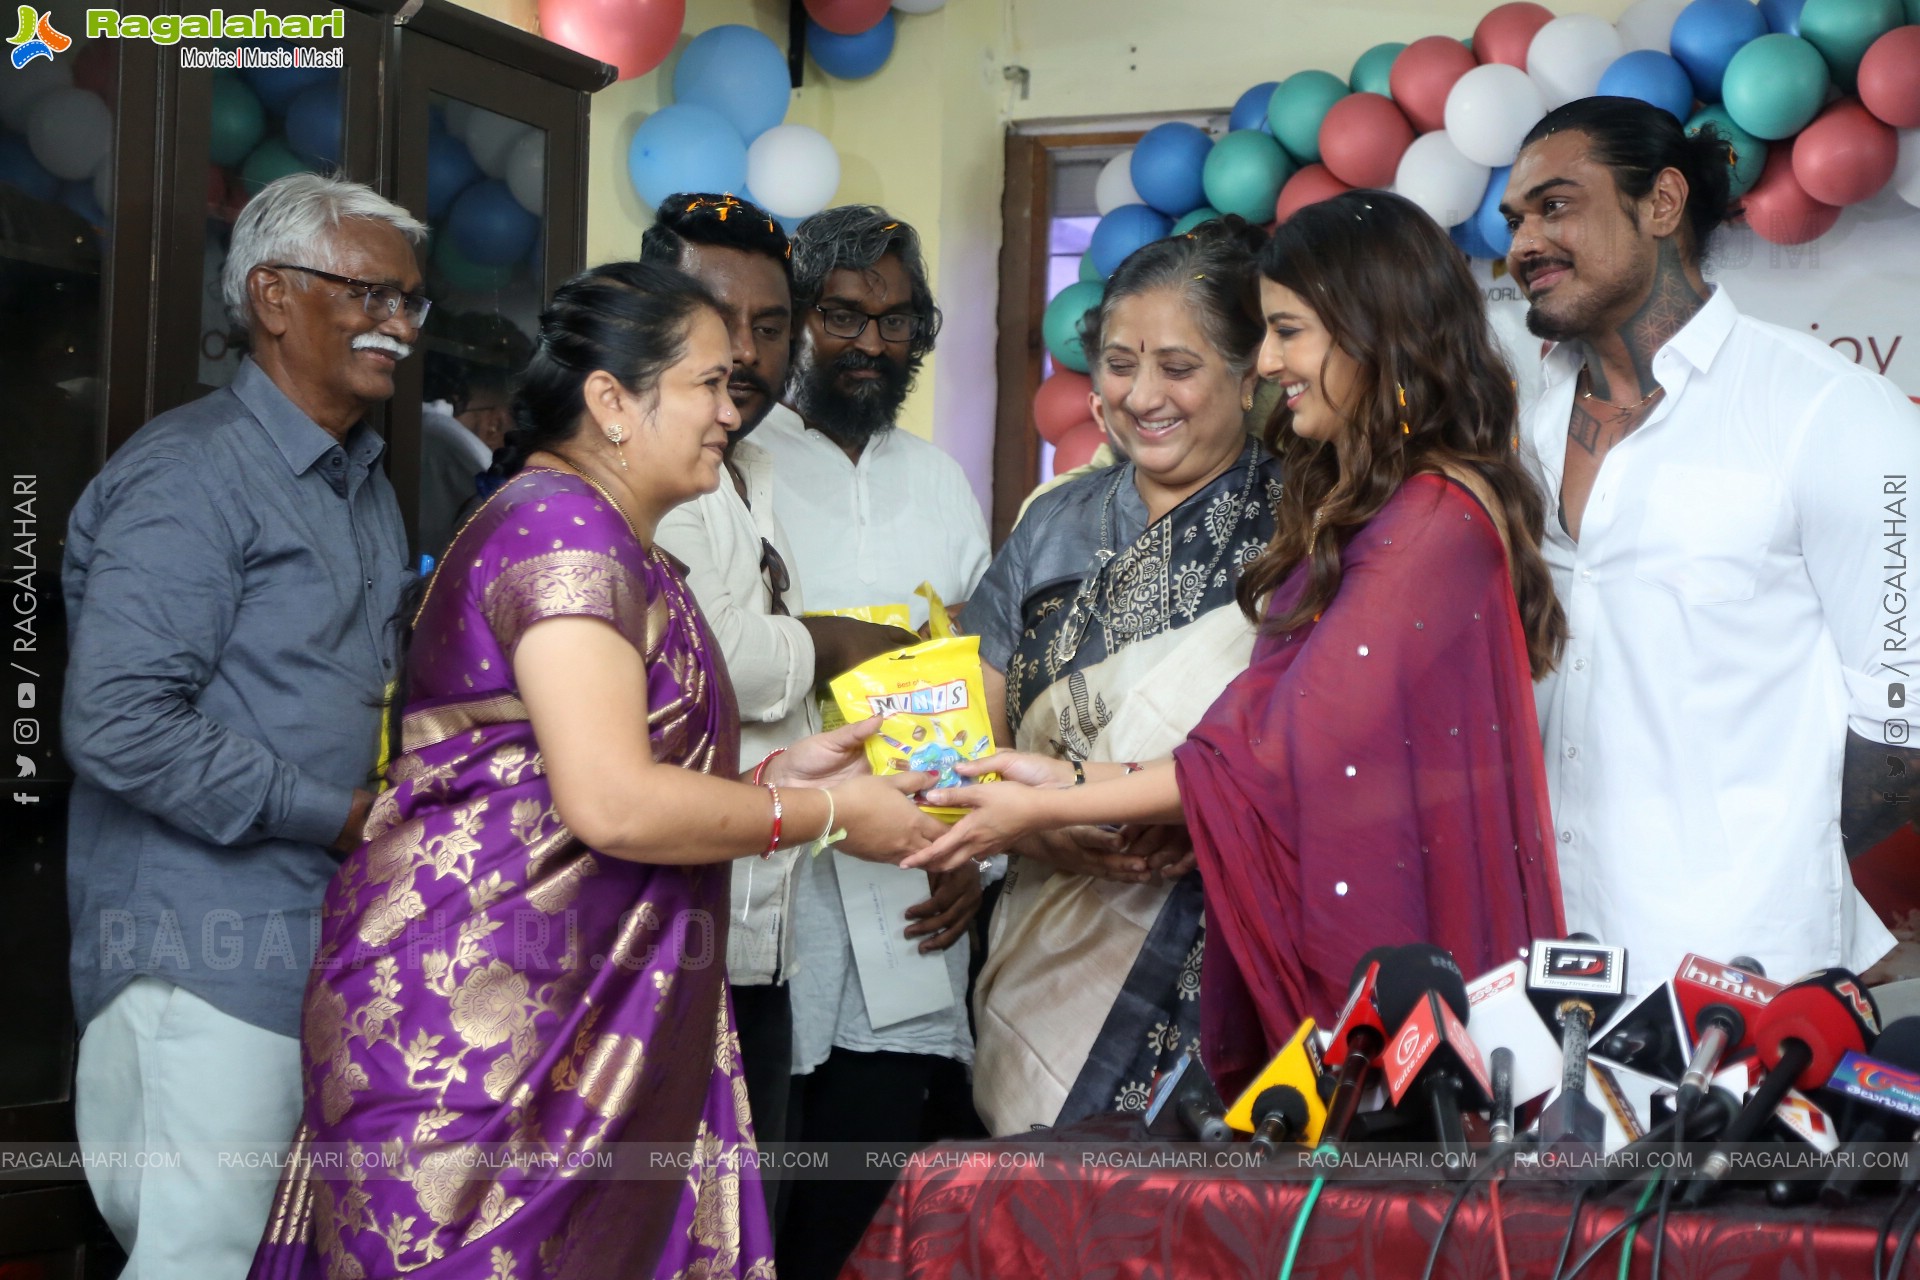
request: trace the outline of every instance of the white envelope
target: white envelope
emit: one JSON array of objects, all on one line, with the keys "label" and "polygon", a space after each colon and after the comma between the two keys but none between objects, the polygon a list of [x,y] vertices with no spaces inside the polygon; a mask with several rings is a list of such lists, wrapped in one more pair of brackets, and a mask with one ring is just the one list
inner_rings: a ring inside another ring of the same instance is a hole
[{"label": "white envelope", "polygon": [[905,910],[931,896],[926,872],[866,861],[834,851],[835,870],[848,924],[853,953],[871,1026],[876,1030],[952,1007],[954,994],[943,952],[921,953],[918,948],[922,939],[903,936],[910,923]]}]

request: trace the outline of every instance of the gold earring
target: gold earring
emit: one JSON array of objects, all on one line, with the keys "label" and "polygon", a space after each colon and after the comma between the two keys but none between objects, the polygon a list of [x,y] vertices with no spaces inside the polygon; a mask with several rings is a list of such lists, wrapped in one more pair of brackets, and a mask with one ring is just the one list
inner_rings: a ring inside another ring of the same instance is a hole
[{"label": "gold earring", "polygon": [[[1406,393],[1402,384],[1396,382],[1396,389],[1399,407],[1404,410],[1407,406]],[[1410,435],[1410,425],[1403,419],[1400,424],[1404,435]]]},{"label": "gold earring", "polygon": [[614,447],[619,458],[620,467],[624,470],[629,469],[626,455],[619,449],[625,438],[624,430],[617,427],[606,431],[607,438]]},{"label": "gold earring", "polygon": [[1243,412],[1251,412],[1254,407],[1254,392],[1250,389],[1245,392],[1241,403]]}]

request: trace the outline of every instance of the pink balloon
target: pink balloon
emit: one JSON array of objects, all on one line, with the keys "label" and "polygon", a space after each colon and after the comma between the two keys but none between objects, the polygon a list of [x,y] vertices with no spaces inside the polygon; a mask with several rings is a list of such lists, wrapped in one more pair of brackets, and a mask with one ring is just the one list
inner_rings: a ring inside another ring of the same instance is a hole
[{"label": "pink balloon", "polygon": [[1794,173],[1791,143],[1779,142],[1771,145],[1761,178],[1743,199],[1744,214],[1749,224],[1760,237],[1772,243],[1786,245],[1806,243],[1824,234],[1838,222],[1840,208],[1816,200],[1801,186]]},{"label": "pink balloon", "polygon": [[1870,46],[1860,62],[1857,75],[1858,92],[1863,105],[1884,123],[1901,129],[1920,127],[1920,25],[1906,25],[1887,32]]},{"label": "pink balloon", "polygon": [[685,22],[685,0],[539,0],[538,11],[541,35],[575,51],[616,66],[620,80],[632,79],[656,69],[671,51]]},{"label": "pink balloon", "polygon": [[1305,166],[1294,174],[1281,189],[1276,204],[1276,224],[1283,223],[1298,209],[1343,193],[1354,188],[1333,175],[1324,164],[1316,163]]},{"label": "pink balloon", "polygon": [[1793,140],[1792,165],[1795,178],[1811,197],[1827,205],[1846,206],[1875,196],[1891,179],[1898,159],[1898,136],[1895,129],[1877,119],[1855,100],[1845,98],[1828,106]]},{"label": "pink balloon", "polygon": [[1409,121],[1387,96],[1370,93],[1354,93],[1334,103],[1322,121],[1318,139],[1322,162],[1335,178],[1356,187],[1389,187],[1394,182],[1399,162],[1416,137]]},{"label": "pink balloon", "polygon": [[1033,416],[1036,430],[1043,439],[1058,446],[1071,429],[1092,421],[1089,399],[1093,389],[1089,375],[1061,368],[1040,384],[1033,401]]},{"label": "pink balloon", "polygon": [[1087,420],[1069,429],[1056,444],[1052,462],[1052,474],[1057,476],[1088,464],[1095,453],[1107,440],[1104,430],[1094,421]]},{"label": "pink balloon", "polygon": [[813,19],[828,31],[841,35],[857,35],[870,30],[880,22],[891,6],[891,0],[804,0],[806,10]]},{"label": "pink balloon", "polygon": [[1389,82],[1392,97],[1419,133],[1428,133],[1444,128],[1444,111],[1448,94],[1457,80],[1476,65],[1474,54],[1457,40],[1442,36],[1429,36],[1412,42],[1395,59],[1390,69]]},{"label": "pink balloon", "polygon": [[1502,4],[1488,12],[1476,27],[1472,39],[1472,54],[1480,64],[1499,63],[1526,70],[1528,49],[1534,37],[1555,15],[1543,5],[1522,1]]}]

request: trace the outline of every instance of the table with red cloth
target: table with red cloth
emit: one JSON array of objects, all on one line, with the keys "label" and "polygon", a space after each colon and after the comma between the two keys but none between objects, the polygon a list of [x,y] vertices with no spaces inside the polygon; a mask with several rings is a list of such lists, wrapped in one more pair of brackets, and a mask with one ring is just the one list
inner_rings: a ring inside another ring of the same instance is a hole
[{"label": "table with red cloth", "polygon": [[[1074,1147],[1043,1171],[1023,1162],[1053,1144],[1128,1143],[1139,1137],[1138,1120],[1100,1117],[1044,1137],[931,1146],[904,1171],[842,1274],[842,1279],[1080,1277],[1278,1277],[1310,1177],[1255,1168],[1201,1173],[1082,1164]],[[1661,1272],[1671,1280],[1821,1280],[1871,1276],[1873,1242],[1891,1201],[1885,1194],[1863,1198],[1847,1209],[1771,1206],[1756,1182],[1737,1184],[1707,1210],[1672,1210]],[[1312,1212],[1293,1273],[1298,1280],[1366,1280],[1371,1277],[1417,1280],[1456,1184],[1434,1181],[1328,1181]],[[1471,1192],[1449,1229],[1434,1276],[1447,1280],[1499,1277],[1502,1242],[1512,1280],[1550,1277],[1565,1231],[1573,1192],[1554,1183],[1520,1178],[1500,1183],[1498,1229],[1485,1183]],[[1570,1262],[1633,1211],[1639,1187],[1585,1203]],[[1618,1273],[1620,1236],[1582,1274],[1591,1280]],[[1636,1233],[1634,1275],[1650,1273],[1652,1218]]]}]

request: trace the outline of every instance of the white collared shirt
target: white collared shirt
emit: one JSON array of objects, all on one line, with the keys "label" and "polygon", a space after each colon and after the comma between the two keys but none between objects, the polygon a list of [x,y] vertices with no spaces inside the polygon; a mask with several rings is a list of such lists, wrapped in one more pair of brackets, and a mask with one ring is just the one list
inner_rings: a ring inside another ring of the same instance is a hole
[{"label": "white collared shirt", "polygon": [[1646,423],[1605,455],[1573,543],[1556,515],[1580,353],[1566,344],[1546,354],[1544,392],[1524,418],[1528,463],[1548,494],[1545,551],[1572,635],[1558,669],[1537,690],[1568,927],[1629,948],[1629,988],[1642,993],[1668,977],[1688,950],[1722,960],[1750,954],[1783,981],[1820,966],[1868,967],[1894,943],[1850,881],[1839,827],[1846,731],[1893,744],[1906,742],[1902,687],[1909,665],[1904,578],[1908,496],[1920,478],[1920,412],[1885,379],[1849,363],[1810,337],[1740,315],[1723,288],[1655,355],[1652,373],[1667,392]]},{"label": "white collared shirt", "polygon": [[[687,567],[687,580],[725,660],[741,716],[741,766],[750,767],[775,750],[819,730],[818,706],[813,696],[815,653],[809,633],[797,617],[804,607],[797,582],[781,598],[791,617],[775,614],[768,575],[761,570],[763,537],[790,566],[795,552],[774,513],[772,458],[750,438],[734,445],[732,460],[748,488],[745,502],[724,472],[719,489],[669,511],[656,528],[657,543]],[[791,912],[798,849],[785,849],[765,859],[747,858],[734,862],[728,954],[729,979],[737,985],[762,985],[786,979],[796,967]]]}]

